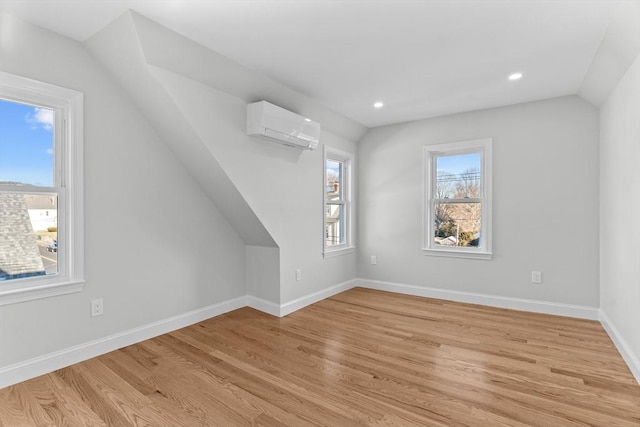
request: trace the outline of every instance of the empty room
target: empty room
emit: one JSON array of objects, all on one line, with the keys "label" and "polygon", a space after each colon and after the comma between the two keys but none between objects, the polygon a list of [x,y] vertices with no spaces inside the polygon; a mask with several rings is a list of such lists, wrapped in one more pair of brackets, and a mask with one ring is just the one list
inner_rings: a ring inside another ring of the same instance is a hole
[{"label": "empty room", "polygon": [[9,426],[608,426],[640,427],[640,0],[0,0],[0,427]]}]

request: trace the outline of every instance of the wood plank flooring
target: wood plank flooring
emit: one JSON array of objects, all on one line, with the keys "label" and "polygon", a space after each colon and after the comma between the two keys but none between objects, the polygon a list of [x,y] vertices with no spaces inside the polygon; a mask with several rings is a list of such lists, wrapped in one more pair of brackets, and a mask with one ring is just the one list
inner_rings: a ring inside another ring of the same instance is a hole
[{"label": "wood plank flooring", "polygon": [[640,426],[640,389],[599,322],[520,312],[355,288],[280,319],[245,308],[203,322],[4,389],[0,390],[0,426],[312,426],[586,426]]}]

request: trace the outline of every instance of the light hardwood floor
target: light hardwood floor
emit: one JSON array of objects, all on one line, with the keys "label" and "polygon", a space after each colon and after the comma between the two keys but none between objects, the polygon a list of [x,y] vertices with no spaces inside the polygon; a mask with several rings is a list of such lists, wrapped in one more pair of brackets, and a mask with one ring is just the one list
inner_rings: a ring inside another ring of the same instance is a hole
[{"label": "light hardwood floor", "polygon": [[355,288],[280,319],[245,308],[206,321],[4,389],[0,390],[0,425],[7,426],[234,426],[238,425],[339,426],[367,425],[422,426],[640,426],[640,389],[599,322],[558,317],[435,300]]}]

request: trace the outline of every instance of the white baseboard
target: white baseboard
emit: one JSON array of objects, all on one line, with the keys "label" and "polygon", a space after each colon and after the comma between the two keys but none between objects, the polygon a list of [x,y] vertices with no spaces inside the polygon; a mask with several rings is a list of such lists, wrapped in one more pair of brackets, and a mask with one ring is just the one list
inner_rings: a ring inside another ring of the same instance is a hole
[{"label": "white baseboard", "polygon": [[307,306],[337,294],[353,288],[353,287],[357,286],[358,280],[354,279],[339,284],[291,301],[280,306],[280,317],[285,316]]},{"label": "white baseboard", "polygon": [[14,364],[0,368],[0,388],[6,387],[107,353],[196,323],[240,308],[248,306],[277,317],[282,317],[304,307],[341,292],[350,289],[355,286],[356,280],[334,286],[281,305],[253,296],[244,296],[185,313],[95,340]]},{"label": "white baseboard", "polygon": [[247,297],[247,306],[271,315],[277,317],[281,317],[281,306],[273,302],[256,297],[249,295]]},{"label": "white baseboard", "polygon": [[176,330],[224,313],[247,306],[278,317],[282,317],[329,297],[358,286],[365,288],[394,292],[404,294],[534,312],[595,320],[600,320],[637,380],[640,382],[640,363],[603,311],[597,308],[532,300],[487,295],[365,279],[353,279],[280,305],[254,296],[244,296],[178,315],[146,325],[18,363],[0,368],[0,389],[118,349],[166,333]]},{"label": "white baseboard", "polygon": [[640,383],[640,359],[636,356],[627,342],[622,336],[614,325],[611,320],[601,308],[599,311],[599,319],[603,327],[611,339],[629,368],[639,385]]},{"label": "white baseboard", "polygon": [[390,282],[362,279],[357,279],[357,286],[365,288],[439,299],[498,307],[519,310],[599,321],[611,339],[636,380],[640,385],[640,359],[635,355],[630,346],[615,327],[605,312],[598,308],[515,298],[488,295],[432,288]]},{"label": "white baseboard", "polygon": [[327,298],[339,293],[350,289],[356,286],[358,280],[354,279],[313,293],[280,305],[254,296],[247,296],[247,305],[255,309],[277,317],[283,317],[296,311]]},{"label": "white baseboard", "polygon": [[245,306],[247,305],[247,298],[244,296],[198,309],[139,327],[58,351],[1,368],[0,369],[0,388],[24,381],[118,349],[130,345],[167,333]]},{"label": "white baseboard", "polygon": [[466,303],[478,304],[495,307],[578,318],[593,320],[599,320],[599,308],[550,302],[489,295],[442,289],[366,279],[357,279],[357,286],[365,288],[405,294]]}]

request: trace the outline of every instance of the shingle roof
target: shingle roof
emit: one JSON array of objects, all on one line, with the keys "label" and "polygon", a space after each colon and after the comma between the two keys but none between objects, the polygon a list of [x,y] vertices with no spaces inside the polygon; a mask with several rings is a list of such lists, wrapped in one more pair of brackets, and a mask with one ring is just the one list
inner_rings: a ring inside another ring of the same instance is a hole
[{"label": "shingle roof", "polygon": [[35,236],[33,232],[24,195],[20,194],[0,194],[0,280],[10,279],[45,274],[44,266],[37,245]]}]

